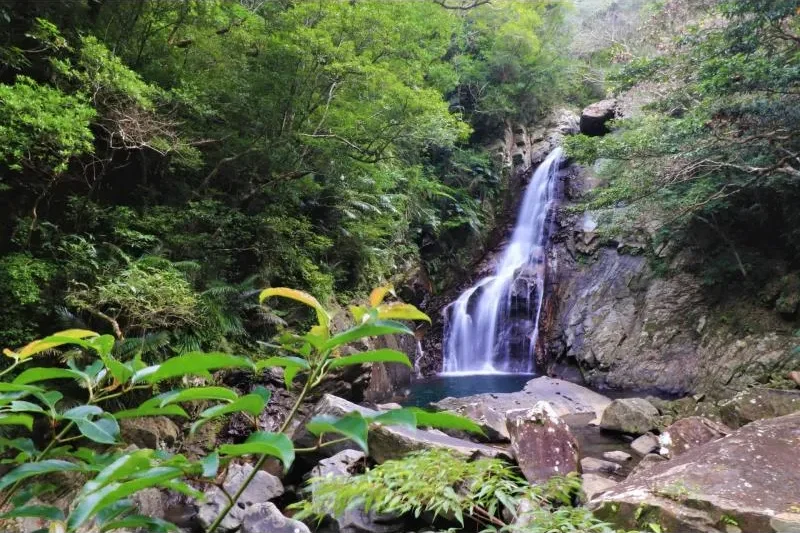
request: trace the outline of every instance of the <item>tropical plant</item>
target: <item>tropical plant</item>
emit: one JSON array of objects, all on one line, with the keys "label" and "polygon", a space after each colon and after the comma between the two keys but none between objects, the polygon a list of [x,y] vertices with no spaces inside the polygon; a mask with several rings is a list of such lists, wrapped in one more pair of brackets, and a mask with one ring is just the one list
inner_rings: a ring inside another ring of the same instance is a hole
[{"label": "tropical plant", "polygon": [[[383,303],[390,288],[375,289],[367,304],[350,307],[356,325],[335,335],[331,330],[331,316],[312,295],[285,287],[262,290],[261,302],[276,296],[291,299],[313,308],[317,323],[305,334],[284,333],[273,346],[276,355],[259,360],[223,353],[186,353],[149,366],[137,354],[125,360],[115,357],[116,337],[79,329],[66,330],[14,350],[3,350],[11,364],[0,373],[0,425],[17,430],[0,440],[0,449],[12,469],[0,478],[0,520],[34,516],[49,523],[50,531],[72,532],[91,522],[104,531],[128,527],[144,527],[161,532],[175,527],[160,519],[137,515],[129,498],[149,487],[167,488],[201,499],[203,485],[216,485],[222,473],[232,461],[245,456],[257,456],[255,474],[269,457],[276,457],[289,470],[297,453],[306,453],[342,440],[351,440],[367,451],[369,426],[376,424],[427,425],[481,431],[474,423],[459,417],[423,413],[410,409],[395,409],[367,417],[355,411],[341,418],[320,417],[310,420],[306,428],[321,440],[313,449],[296,449],[285,432],[310,392],[337,368],[372,362],[410,363],[405,354],[385,348],[341,356],[342,347],[368,337],[392,334],[410,334],[412,330],[397,320],[427,320],[426,316],[413,306],[397,302]],[[191,418],[184,406],[201,401],[204,407],[192,420],[190,434],[210,422],[238,412],[251,421],[253,432],[242,444],[223,444],[199,461],[153,449],[122,450],[119,420],[156,416]],[[236,369],[258,373],[269,367],[283,367],[286,387],[291,389],[296,379],[303,381],[293,406],[278,432],[263,431],[258,420],[272,393],[260,385],[244,396],[232,388],[215,384],[211,372]],[[53,489],[52,478],[67,473],[78,477],[82,486],[65,506],[41,503]],[[67,366],[34,366],[34,361],[63,348]],[[252,479],[250,475],[207,531],[214,532]],[[62,392],[64,379],[78,385],[68,399]],[[125,399],[147,397],[135,407],[124,407]],[[205,380],[202,386],[186,384],[187,377]],[[340,439],[323,440],[329,434],[339,435]]]}]

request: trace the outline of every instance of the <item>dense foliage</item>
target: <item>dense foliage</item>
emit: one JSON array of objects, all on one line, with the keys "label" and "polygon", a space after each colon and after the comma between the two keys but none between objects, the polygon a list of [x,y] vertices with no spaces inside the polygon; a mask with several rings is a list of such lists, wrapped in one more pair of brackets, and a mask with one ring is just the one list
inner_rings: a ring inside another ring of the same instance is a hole
[{"label": "dense foliage", "polygon": [[651,28],[651,52],[630,57],[611,77],[616,89],[643,108],[632,116],[616,122],[616,134],[599,139],[577,137],[569,142],[571,152],[584,161],[601,160],[601,173],[609,184],[593,198],[593,208],[630,205],[628,222],[641,225],[639,213],[646,212],[657,252],[674,252],[689,246],[701,261],[707,281],[727,287],[730,282],[752,282],[758,288],[786,263],[795,266],[800,258],[800,222],[796,206],[800,192],[800,144],[796,125],[800,108],[800,22],[795,1],[750,0],[690,3],[675,0],[666,2],[650,22]]},{"label": "dense foliage", "polygon": [[508,121],[540,118],[568,87],[560,45],[564,8],[546,1],[507,1],[465,9],[449,9],[433,1],[270,1],[71,0],[64,2],[2,0],[0,17],[7,22],[0,34],[0,284],[0,342],[16,346],[57,322],[113,331],[118,339],[170,330],[177,347],[216,349],[226,342],[247,343],[246,333],[269,327],[277,318],[238,304],[232,293],[221,301],[214,289],[252,283],[297,286],[325,298],[353,295],[420,262],[438,285],[453,280],[452,270],[475,249],[462,246],[467,239],[478,243],[489,226],[507,176],[480,146]]}]

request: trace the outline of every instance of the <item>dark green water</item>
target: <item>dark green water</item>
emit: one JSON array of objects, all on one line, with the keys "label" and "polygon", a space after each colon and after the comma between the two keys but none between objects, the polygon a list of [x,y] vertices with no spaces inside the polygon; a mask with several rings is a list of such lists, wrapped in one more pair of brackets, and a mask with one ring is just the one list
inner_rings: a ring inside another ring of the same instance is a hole
[{"label": "dark green water", "polygon": [[408,406],[424,407],[431,403],[447,397],[462,397],[486,393],[508,393],[520,391],[524,388],[525,384],[536,376],[527,374],[474,374],[476,375],[436,376],[415,382],[411,385],[409,395],[402,403]]}]

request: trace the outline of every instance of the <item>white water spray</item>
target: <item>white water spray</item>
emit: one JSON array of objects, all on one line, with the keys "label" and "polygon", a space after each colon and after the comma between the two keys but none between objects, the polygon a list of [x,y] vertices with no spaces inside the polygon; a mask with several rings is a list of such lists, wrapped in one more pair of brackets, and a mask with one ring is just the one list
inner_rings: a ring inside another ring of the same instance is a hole
[{"label": "white water spray", "polygon": [[[547,237],[546,224],[548,214],[554,204],[557,181],[556,175],[563,157],[562,148],[555,149],[535,171],[526,190],[511,238],[492,276],[484,278],[463,293],[450,306],[445,334],[443,370],[445,374],[504,373],[531,373],[535,370],[534,351],[539,332],[539,323],[544,297],[543,291],[545,268],[544,246]],[[524,313],[532,326],[523,347],[510,341],[513,336],[511,320],[512,312],[518,316],[520,307],[524,307]],[[513,287],[521,282],[527,284],[521,294]],[[536,293],[532,302],[531,293]],[[532,280],[536,286],[529,286]]]}]

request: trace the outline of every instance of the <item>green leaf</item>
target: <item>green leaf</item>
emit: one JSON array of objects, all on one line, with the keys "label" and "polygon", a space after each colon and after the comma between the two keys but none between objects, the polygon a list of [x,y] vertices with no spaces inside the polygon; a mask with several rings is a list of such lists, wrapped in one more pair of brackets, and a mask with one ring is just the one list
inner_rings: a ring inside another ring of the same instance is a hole
[{"label": "green leaf", "polygon": [[387,362],[392,363],[400,363],[412,368],[412,364],[407,355],[398,351],[390,349],[379,349],[377,350],[363,352],[352,355],[334,359],[329,366],[330,369],[359,364],[377,362],[383,363]]},{"label": "green leaf", "polygon": [[322,416],[314,417],[305,427],[314,435],[321,436],[326,433],[335,433],[340,434],[353,441],[366,452],[368,452],[367,436],[368,430],[368,422],[359,412],[354,411],[341,418],[337,418],[328,416]]},{"label": "green leaf", "polygon": [[26,427],[30,432],[32,429],[33,421],[33,417],[29,415],[23,414],[0,414],[0,425],[18,425]]},{"label": "green leaf", "polygon": [[106,358],[110,357],[112,351],[115,343],[115,338],[111,335],[105,334],[91,339],[88,344],[103,358]]},{"label": "green leaf", "polygon": [[220,446],[220,454],[227,456],[239,456],[251,454],[268,455],[280,459],[286,470],[290,467],[294,460],[295,454],[292,441],[284,434],[259,431],[254,433],[242,444],[231,444]]},{"label": "green leaf", "polygon": [[377,307],[377,318],[384,320],[423,320],[430,323],[431,319],[424,313],[412,305],[398,302],[392,302],[394,303],[384,304]]},{"label": "green leaf", "polygon": [[249,359],[219,352],[212,353],[193,352],[168,359],[153,372],[145,377],[148,382],[155,383],[167,379],[195,375],[206,377],[210,376],[209,371],[227,368],[254,368],[253,364]]},{"label": "green leaf", "polygon": [[38,475],[55,472],[70,471],[80,471],[85,468],[81,465],[61,460],[46,460],[34,463],[28,463],[18,467],[0,478],[0,491],[8,487],[21,480]]},{"label": "green leaf", "polygon": [[201,426],[211,420],[229,414],[239,412],[246,412],[254,416],[260,415],[266,404],[264,399],[260,394],[252,393],[241,397],[232,403],[214,406],[207,409],[200,413],[200,419],[191,426],[190,433],[194,433]]},{"label": "green leaf", "polygon": [[417,419],[415,414],[412,410],[403,408],[405,409],[396,409],[387,411],[371,417],[366,417],[369,422],[390,426],[405,426],[413,428],[417,427]]},{"label": "green leaf", "polygon": [[93,416],[101,415],[104,411],[99,406],[91,405],[81,405],[72,408],[64,412],[61,416],[66,419],[72,420],[87,419]]},{"label": "green leaf", "polygon": [[15,401],[12,401],[9,407],[11,412],[24,412],[45,413],[45,411],[42,407],[37,404],[26,401],[19,400]]},{"label": "green leaf", "polygon": [[101,532],[111,531],[120,529],[137,530],[141,529],[153,533],[166,533],[180,530],[175,524],[158,518],[139,515],[131,515],[122,519],[104,524],[100,529]]},{"label": "green leaf", "polygon": [[402,323],[390,321],[376,321],[362,324],[354,327],[334,336],[323,346],[323,350],[330,350],[339,346],[347,344],[366,337],[372,337],[393,334],[414,334],[411,330]]},{"label": "green leaf", "polygon": [[260,360],[256,362],[256,370],[259,371],[269,367],[297,367],[303,369],[309,369],[310,367],[309,363],[304,359],[297,357],[284,356],[282,357],[271,357],[266,359]]},{"label": "green leaf", "polygon": [[82,346],[89,347],[89,344],[81,339],[97,336],[99,334],[88,330],[72,329],[59,332],[43,339],[33,341],[15,353],[15,357],[20,360],[26,359],[41,352],[49,350],[65,344],[77,344]]},{"label": "green leaf", "polygon": [[238,397],[237,393],[231,389],[224,387],[199,387],[195,388],[175,390],[159,395],[161,399],[160,408],[171,404],[191,401],[206,400],[235,401]]},{"label": "green leaf", "polygon": [[54,379],[71,379],[84,380],[88,377],[80,372],[73,370],[61,368],[52,368],[35,367],[26,370],[14,379],[13,383],[21,385]]},{"label": "green leaf", "polygon": [[274,296],[278,296],[291,299],[297,301],[313,308],[316,313],[319,325],[324,327],[326,331],[330,323],[330,317],[327,312],[322,306],[316,298],[302,291],[288,288],[270,288],[262,291],[259,296],[259,301],[262,303],[267,299]]},{"label": "green leaf", "polygon": [[24,384],[0,382],[0,393],[13,392],[22,392],[31,393],[42,392],[41,388]]},{"label": "green leaf", "polygon": [[62,510],[57,507],[45,505],[27,505],[25,506],[16,508],[0,515],[0,519],[19,518],[31,517],[36,518],[41,518],[52,521],[59,521],[64,520],[64,515]]},{"label": "green leaf", "polygon": [[429,412],[419,408],[409,408],[416,415],[416,421],[418,426],[429,427],[440,429],[448,429],[461,430],[483,435],[484,433],[480,426],[471,420],[461,416],[446,412]]},{"label": "green leaf", "polygon": [[161,407],[150,405],[143,405],[134,409],[132,409],[119,411],[113,414],[114,418],[118,420],[129,418],[133,418],[153,416],[177,416],[185,418],[189,418],[189,416],[183,408],[177,405],[172,405]]},{"label": "green leaf", "polygon": [[216,451],[209,454],[203,458],[200,462],[202,469],[202,476],[208,478],[215,478],[217,475],[219,467],[219,453]]},{"label": "green leaf", "polygon": [[21,438],[9,439],[0,437],[0,448],[12,448],[20,451],[30,456],[31,456],[37,453],[37,449],[31,438]]},{"label": "green leaf", "polygon": [[106,414],[101,417],[93,421],[85,418],[75,419],[75,422],[80,432],[86,437],[95,442],[106,444],[112,444],[116,443],[120,430],[119,426],[115,418],[108,414]]}]

